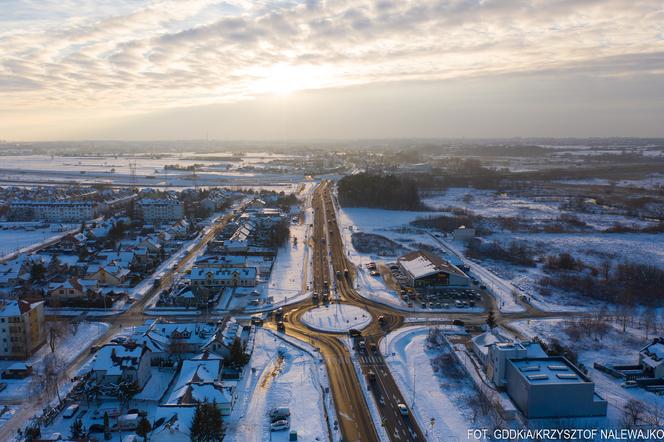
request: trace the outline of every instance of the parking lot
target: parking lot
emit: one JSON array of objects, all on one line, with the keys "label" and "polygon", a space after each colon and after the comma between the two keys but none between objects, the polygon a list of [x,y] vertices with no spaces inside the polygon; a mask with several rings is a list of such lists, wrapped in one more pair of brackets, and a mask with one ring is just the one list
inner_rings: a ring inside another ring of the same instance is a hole
[{"label": "parking lot", "polygon": [[[430,309],[437,310],[444,310],[454,308],[470,308],[478,306],[483,306],[483,299],[478,281],[472,277],[470,287],[441,287],[413,288],[409,286],[409,280],[402,272],[397,264],[386,264],[384,268],[386,282],[390,283],[397,292],[401,298],[409,307]],[[381,273],[377,271],[378,267],[375,263],[369,263],[367,267],[373,277],[380,277]]]}]

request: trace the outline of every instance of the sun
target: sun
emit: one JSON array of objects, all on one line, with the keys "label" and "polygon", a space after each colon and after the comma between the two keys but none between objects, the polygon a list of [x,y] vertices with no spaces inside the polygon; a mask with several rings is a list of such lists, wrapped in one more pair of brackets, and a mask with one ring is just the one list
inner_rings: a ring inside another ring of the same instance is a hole
[{"label": "sun", "polygon": [[321,88],[329,84],[331,76],[326,68],[321,66],[304,65],[276,64],[269,67],[258,69],[253,75],[257,78],[250,87],[253,93],[260,94],[270,94],[280,96],[287,96],[301,90]]}]

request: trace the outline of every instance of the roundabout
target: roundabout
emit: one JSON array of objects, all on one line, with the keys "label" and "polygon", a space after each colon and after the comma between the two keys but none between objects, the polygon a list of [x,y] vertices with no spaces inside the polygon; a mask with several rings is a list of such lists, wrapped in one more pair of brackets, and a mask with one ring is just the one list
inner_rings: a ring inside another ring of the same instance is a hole
[{"label": "roundabout", "polygon": [[338,333],[346,332],[351,329],[355,329],[359,330],[368,326],[372,320],[371,314],[366,310],[357,306],[347,304],[336,303],[328,305],[324,305],[308,310],[301,315],[301,321],[310,328],[320,331]]}]

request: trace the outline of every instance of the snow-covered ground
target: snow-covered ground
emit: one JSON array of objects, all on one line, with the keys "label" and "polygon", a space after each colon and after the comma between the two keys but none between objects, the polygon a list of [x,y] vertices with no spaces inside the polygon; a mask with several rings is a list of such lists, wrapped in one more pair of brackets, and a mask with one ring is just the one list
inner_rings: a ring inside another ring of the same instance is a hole
[{"label": "snow-covered ground", "polygon": [[324,305],[314,308],[305,312],[302,316],[302,321],[310,327],[317,330],[335,332],[344,332],[353,329],[361,329],[369,325],[372,319],[368,311],[356,306],[337,303]]},{"label": "snow-covered ground", "polygon": [[[43,243],[47,243],[55,240],[80,227],[79,225],[64,225],[65,230],[56,232],[49,227],[43,228],[36,228],[31,226],[27,228],[20,228],[0,230],[0,259],[6,258],[18,252],[26,251]],[[26,223],[28,226],[34,223]],[[18,223],[12,223],[14,226]]]},{"label": "snow-covered ground", "polygon": [[589,375],[596,385],[596,391],[610,404],[609,416],[619,415],[626,402],[631,399],[639,400],[651,406],[656,405],[664,409],[664,397],[638,388],[625,389],[621,387],[622,381],[593,368],[594,363],[625,365],[638,363],[638,351],[649,342],[644,329],[627,325],[623,333],[622,324],[610,322],[607,329],[595,335],[583,331],[579,336],[574,335],[570,336],[566,331],[570,324],[569,320],[557,319],[547,319],[545,320],[527,320],[517,321],[512,324],[517,330],[529,337],[537,336],[548,342],[555,339],[577,352],[578,356],[578,362],[584,365],[589,371]]},{"label": "snow-covered ground", "polygon": [[474,417],[468,401],[475,394],[473,383],[465,375],[459,379],[453,379],[434,371],[431,360],[439,354],[439,350],[427,348],[426,340],[429,328],[422,326],[411,326],[399,329],[385,336],[386,343],[380,346],[388,366],[403,395],[416,418],[421,429],[428,433],[429,440],[465,440],[467,436],[467,429],[481,427],[481,416]]},{"label": "snow-covered ground", "polygon": [[[3,156],[3,163],[0,169],[0,179],[21,182],[37,182],[45,184],[64,181],[84,184],[105,183],[122,183],[148,187],[167,184],[172,187],[215,186],[226,186],[261,188],[265,187],[278,188],[287,187],[302,180],[303,176],[299,173],[273,169],[262,172],[242,169],[246,167],[269,168],[269,162],[277,158],[286,159],[290,157],[271,153],[249,154],[238,161],[220,161],[191,153],[185,158],[165,155],[153,158],[124,156],[116,157],[64,157],[45,155],[23,155]],[[165,174],[163,166],[177,164],[184,167],[199,164],[195,180],[190,170],[169,170]],[[221,152],[217,155],[230,156],[229,152]],[[135,173],[131,172],[130,163],[135,167]]]},{"label": "snow-covered ground", "polygon": [[[56,341],[55,352],[65,366],[70,363],[86,350],[90,342],[95,340],[104,334],[109,329],[109,324],[101,322],[81,322],[78,326],[75,335],[68,329],[64,330],[64,335]],[[23,399],[32,395],[31,386],[32,376],[25,379],[12,379],[2,380],[7,384],[7,388],[0,393],[0,401],[7,400]],[[32,366],[35,371],[39,371],[43,362],[45,357],[51,353],[51,348],[47,343],[39,350],[28,359],[25,363]],[[0,361],[0,370],[4,369],[16,361]]]},{"label": "snow-covered ground", "polygon": [[272,304],[281,305],[300,299],[306,292],[310,286],[307,280],[311,278],[307,266],[309,249],[306,244],[310,233],[310,226],[313,222],[313,211],[310,206],[310,199],[314,186],[307,182],[300,197],[304,199],[303,206],[303,218],[300,223],[291,223],[290,228],[290,238],[287,244],[280,247],[269,279],[264,290],[265,296],[272,299]]},{"label": "snow-covered ground", "polygon": [[291,413],[290,422],[290,429],[298,432],[298,440],[309,441],[329,441],[327,415],[335,416],[325,397],[324,388],[327,384],[325,367],[309,353],[309,346],[300,342],[296,346],[261,328],[256,335],[254,351],[244,378],[239,385],[239,397],[232,414],[225,420],[227,431],[224,440],[234,442],[288,441],[288,431],[269,432],[269,414],[271,409],[282,406],[289,407]]},{"label": "snow-covered ground", "polygon": [[[488,242],[496,242],[506,248],[513,242],[522,243],[535,250],[535,257],[542,257],[567,252],[593,266],[598,266],[605,260],[616,262],[630,261],[664,266],[664,249],[660,246],[664,241],[664,234],[583,232],[579,233],[529,233],[500,231],[482,238]],[[551,198],[531,198],[485,190],[466,188],[451,188],[444,192],[423,198],[425,204],[438,209],[461,208],[486,217],[524,217],[537,222],[558,217],[563,213],[573,215],[596,229],[604,229],[617,224],[643,226],[644,222],[632,217],[603,213],[579,213],[561,209],[561,201]],[[541,263],[529,268],[501,261],[489,260],[474,261],[465,260],[471,268],[471,273],[483,282],[496,297],[502,311],[522,311],[513,294],[527,295],[534,306],[542,310],[555,311],[579,311],[600,307],[597,302],[554,290],[544,296],[538,283],[544,275]],[[465,250],[464,244],[436,236],[440,243],[462,256]]]}]

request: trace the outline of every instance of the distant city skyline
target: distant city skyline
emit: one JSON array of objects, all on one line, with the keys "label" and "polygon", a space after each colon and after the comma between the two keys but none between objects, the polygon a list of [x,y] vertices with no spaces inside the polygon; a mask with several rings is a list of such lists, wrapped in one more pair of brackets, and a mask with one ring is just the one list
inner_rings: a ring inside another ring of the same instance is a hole
[{"label": "distant city skyline", "polygon": [[660,2],[616,0],[386,1],[242,1],[46,0],[38,1],[4,0],[0,28],[0,140],[21,141],[102,139],[163,140],[190,139],[335,139],[352,138],[523,137],[664,136],[664,4]]}]

